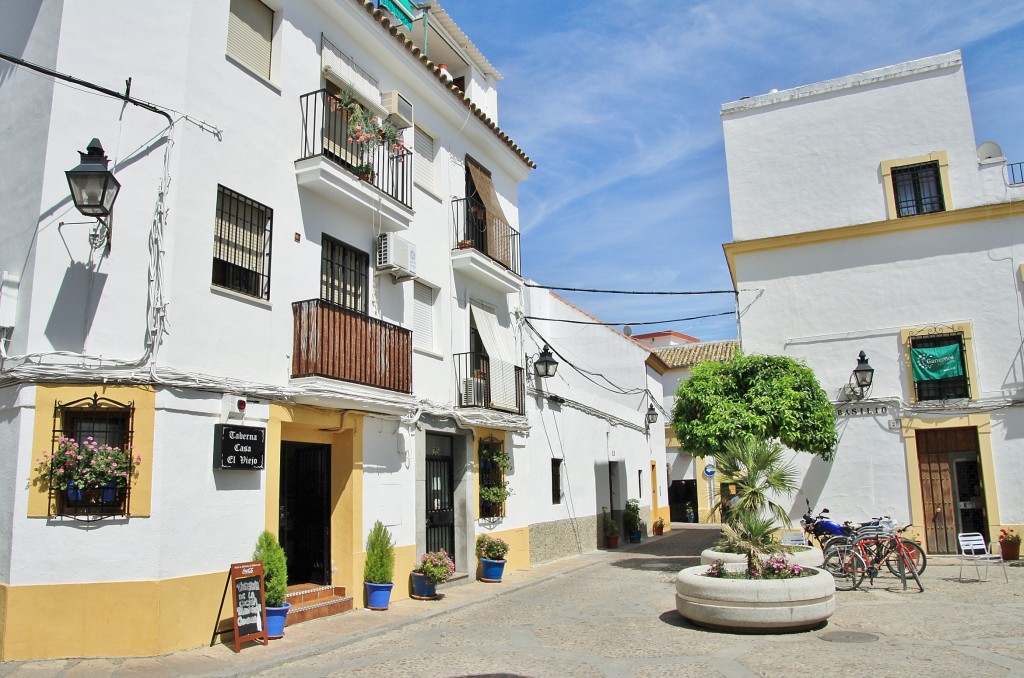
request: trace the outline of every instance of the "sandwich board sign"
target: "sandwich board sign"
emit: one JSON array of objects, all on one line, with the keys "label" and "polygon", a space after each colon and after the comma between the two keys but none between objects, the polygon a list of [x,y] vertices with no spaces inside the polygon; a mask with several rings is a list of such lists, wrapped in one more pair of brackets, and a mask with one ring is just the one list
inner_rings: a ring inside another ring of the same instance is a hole
[{"label": "sandwich board sign", "polygon": [[231,565],[230,577],[233,605],[233,621],[236,653],[240,652],[241,643],[251,640],[255,640],[267,645],[268,641],[266,622],[264,571],[262,562],[245,562]]}]

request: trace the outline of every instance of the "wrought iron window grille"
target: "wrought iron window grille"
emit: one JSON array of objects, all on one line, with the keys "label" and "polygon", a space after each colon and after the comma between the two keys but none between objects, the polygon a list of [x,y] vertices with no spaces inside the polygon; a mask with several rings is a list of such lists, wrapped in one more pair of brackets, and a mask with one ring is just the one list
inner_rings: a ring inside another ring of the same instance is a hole
[{"label": "wrought iron window grille", "polygon": [[920,348],[933,348],[954,345],[959,345],[962,376],[930,380],[913,380],[917,401],[941,401],[970,398],[971,389],[967,367],[967,348],[962,327],[951,326],[932,326],[913,331],[909,335],[909,349]]}]

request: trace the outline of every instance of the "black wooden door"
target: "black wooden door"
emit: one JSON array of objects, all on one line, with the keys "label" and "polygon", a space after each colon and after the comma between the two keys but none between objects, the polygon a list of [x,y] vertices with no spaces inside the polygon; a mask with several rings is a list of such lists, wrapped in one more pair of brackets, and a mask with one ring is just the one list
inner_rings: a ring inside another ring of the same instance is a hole
[{"label": "black wooden door", "polygon": [[425,509],[426,521],[426,551],[445,550],[455,562],[454,523],[454,497],[452,453],[452,438],[428,434],[427,438],[426,475],[426,505]]},{"label": "black wooden door", "polygon": [[307,583],[326,585],[331,584],[329,503],[330,491],[330,445],[282,442],[281,457],[279,535],[288,560],[288,585]]}]

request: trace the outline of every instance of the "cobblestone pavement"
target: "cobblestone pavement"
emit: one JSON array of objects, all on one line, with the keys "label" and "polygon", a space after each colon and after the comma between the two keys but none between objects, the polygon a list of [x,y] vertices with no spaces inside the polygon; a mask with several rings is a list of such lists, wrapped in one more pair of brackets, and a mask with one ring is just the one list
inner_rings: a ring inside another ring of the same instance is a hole
[{"label": "cobblestone pavement", "polygon": [[593,553],[507,574],[502,584],[471,583],[446,588],[443,601],[397,601],[388,612],[360,611],[290,627],[284,639],[234,654],[227,644],[152,658],[9,662],[0,666],[0,676],[391,676],[424,674],[434,676],[703,676],[1024,676],[1024,566],[1007,566],[1008,584],[999,565],[989,568],[985,581],[978,581],[972,567],[966,568],[961,582],[956,558],[931,557],[922,580],[926,590],[921,594],[912,583],[905,592],[897,578],[887,575],[855,592],[837,592],[837,610],[824,627],[800,633],[781,635],[739,635],[704,630],[690,624],[675,611],[674,577],[678,570],[698,562],[696,556],[717,534],[707,526],[673,526],[680,528],[627,550]]}]

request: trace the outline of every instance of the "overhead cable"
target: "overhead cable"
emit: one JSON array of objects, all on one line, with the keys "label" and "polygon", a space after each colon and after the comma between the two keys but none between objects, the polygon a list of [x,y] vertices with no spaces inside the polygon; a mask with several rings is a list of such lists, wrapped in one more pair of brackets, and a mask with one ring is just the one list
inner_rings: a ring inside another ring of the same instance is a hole
[{"label": "overhead cable", "polygon": [[524,316],[528,320],[534,320],[586,325],[615,326],[629,325],[629,326],[652,325],[696,320],[729,315],[734,315],[737,311],[726,311],[717,313],[701,315],[683,318],[665,320],[638,322],[611,322],[595,321],[573,320],[557,318],[549,318],[533,316]]}]

